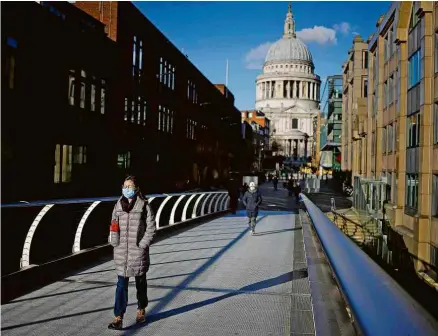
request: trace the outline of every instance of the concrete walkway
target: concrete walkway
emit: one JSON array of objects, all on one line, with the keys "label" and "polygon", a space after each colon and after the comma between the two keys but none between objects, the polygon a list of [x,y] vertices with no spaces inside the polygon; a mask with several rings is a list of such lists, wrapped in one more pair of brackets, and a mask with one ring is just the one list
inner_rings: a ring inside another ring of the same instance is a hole
[{"label": "concrete walkway", "polygon": [[[248,231],[246,214],[241,210],[235,215],[229,215],[195,227],[158,242],[151,247],[151,257],[152,265],[148,273],[148,294],[150,303],[147,309],[148,325],[135,326],[136,300],[135,282],[131,279],[129,291],[129,304],[125,319],[125,331],[108,331],[107,324],[112,320],[116,277],[112,260],[108,261],[22,297],[2,306],[2,335],[167,335],[171,336],[186,335],[315,335],[315,326],[301,218],[293,208],[290,198],[283,202],[284,197],[277,192],[273,193],[269,187],[264,187],[265,200],[263,209],[260,214],[255,235],[251,236]],[[324,334],[341,335],[338,331]]]}]

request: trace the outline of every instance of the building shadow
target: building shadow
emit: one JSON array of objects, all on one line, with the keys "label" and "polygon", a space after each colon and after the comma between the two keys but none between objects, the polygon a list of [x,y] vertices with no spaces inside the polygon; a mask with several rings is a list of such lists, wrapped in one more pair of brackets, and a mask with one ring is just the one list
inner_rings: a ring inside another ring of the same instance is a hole
[{"label": "building shadow", "polygon": [[268,231],[254,233],[254,236],[260,236],[264,235],[280,233],[294,231],[301,230],[302,228],[301,226],[299,227],[287,229],[278,230]]}]

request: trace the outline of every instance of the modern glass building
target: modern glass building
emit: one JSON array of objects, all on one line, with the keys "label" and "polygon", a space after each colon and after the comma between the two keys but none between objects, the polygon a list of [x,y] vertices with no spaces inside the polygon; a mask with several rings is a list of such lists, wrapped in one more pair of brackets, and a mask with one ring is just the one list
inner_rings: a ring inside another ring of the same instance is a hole
[{"label": "modern glass building", "polygon": [[320,167],[324,169],[336,170],[340,170],[341,166],[341,144],[342,122],[342,75],[334,75],[328,77],[323,89],[321,106],[322,107],[324,122],[321,122],[320,135],[321,133],[321,139],[320,143],[321,147]]}]

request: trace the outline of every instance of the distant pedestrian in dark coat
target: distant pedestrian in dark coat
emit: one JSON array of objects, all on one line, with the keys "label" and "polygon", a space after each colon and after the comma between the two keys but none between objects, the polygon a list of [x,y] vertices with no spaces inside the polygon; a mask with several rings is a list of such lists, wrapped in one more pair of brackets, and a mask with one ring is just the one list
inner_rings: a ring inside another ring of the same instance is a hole
[{"label": "distant pedestrian in dark coat", "polygon": [[250,182],[249,189],[245,194],[242,201],[247,211],[247,215],[249,219],[249,224],[251,231],[251,235],[255,234],[256,219],[258,215],[259,206],[261,205],[262,201],[262,196],[260,192],[256,186],[254,182]]},{"label": "distant pedestrian in dark coat", "polygon": [[112,220],[110,230],[110,242],[114,249],[114,260],[118,279],[116,291],[114,312],[115,318],[113,322],[107,326],[111,329],[121,330],[123,326],[123,319],[128,302],[128,286],[130,277],[135,277],[138,303],[137,317],[136,319],[137,323],[141,323],[145,322],[145,310],[148,304],[146,275],[150,264],[149,247],[155,235],[156,229],[155,217],[150,206],[147,201],[142,195],[139,189],[134,176],[130,176],[125,179],[122,191],[123,195],[118,201],[115,206],[112,215]]}]

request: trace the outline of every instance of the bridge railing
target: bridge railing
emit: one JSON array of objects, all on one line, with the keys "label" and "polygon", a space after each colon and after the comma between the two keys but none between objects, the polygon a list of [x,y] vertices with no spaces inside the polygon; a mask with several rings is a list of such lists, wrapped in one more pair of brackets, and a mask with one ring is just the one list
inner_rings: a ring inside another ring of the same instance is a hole
[{"label": "bridge railing", "polygon": [[308,214],[345,299],[350,308],[356,326],[361,334],[377,336],[382,335],[438,335],[438,323],[392,278],[334,224],[327,217],[323,212],[304,195],[301,195]]},{"label": "bridge railing", "polygon": [[[108,238],[111,213],[115,204],[119,197],[105,197],[107,198],[79,199],[66,199],[32,202],[24,202],[2,205],[2,275],[8,274],[30,266],[45,263],[70,254],[80,253],[85,249],[108,244]],[[228,210],[229,204],[228,192],[223,191],[207,192],[175,193],[146,195],[147,199],[155,214],[157,230],[161,230],[212,214]]]}]

